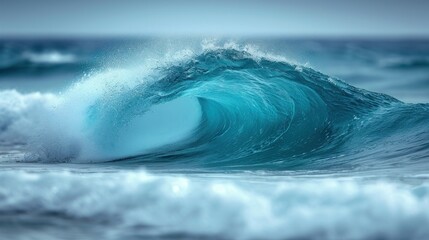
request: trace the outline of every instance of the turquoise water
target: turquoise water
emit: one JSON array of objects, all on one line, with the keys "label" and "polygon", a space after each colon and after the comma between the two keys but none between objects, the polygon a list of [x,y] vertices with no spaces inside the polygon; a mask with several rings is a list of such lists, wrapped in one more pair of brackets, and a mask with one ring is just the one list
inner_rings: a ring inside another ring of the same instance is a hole
[{"label": "turquoise water", "polygon": [[[154,44],[151,40],[95,41],[28,41],[3,41],[2,50],[0,117],[1,170],[0,175],[0,228],[6,238],[25,238],[31,235],[39,239],[55,239],[61,236],[67,239],[101,237],[105,239],[161,238],[266,239],[423,239],[428,236],[429,210],[428,162],[429,152],[429,104],[408,102],[427,101],[429,49],[425,41],[398,41],[258,40],[238,42],[194,41],[171,42]],[[315,70],[318,65],[326,74]],[[369,89],[354,87],[349,82]]]}]

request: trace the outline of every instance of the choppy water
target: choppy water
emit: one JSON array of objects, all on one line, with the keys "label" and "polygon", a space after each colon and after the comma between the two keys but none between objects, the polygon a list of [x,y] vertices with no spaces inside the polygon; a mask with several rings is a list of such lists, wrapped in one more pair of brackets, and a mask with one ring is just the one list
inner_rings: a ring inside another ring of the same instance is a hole
[{"label": "choppy water", "polygon": [[0,45],[0,118],[0,232],[5,238],[66,239],[202,238],[215,239],[424,239],[429,237],[429,105],[425,103],[429,98],[429,42],[397,40],[249,40],[232,42],[135,40],[25,40],[3,40]]}]

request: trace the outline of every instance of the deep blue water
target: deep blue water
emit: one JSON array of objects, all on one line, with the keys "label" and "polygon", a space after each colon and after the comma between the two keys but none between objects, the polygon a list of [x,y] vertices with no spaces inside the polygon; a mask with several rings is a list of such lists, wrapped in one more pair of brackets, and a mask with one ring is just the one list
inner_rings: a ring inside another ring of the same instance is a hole
[{"label": "deep blue water", "polygon": [[429,237],[429,103],[429,40],[371,40],[251,39],[234,41],[185,39],[47,40],[8,40],[0,41],[0,232],[6,239],[58,239],[136,239],[140,238],[287,239],[423,239]]}]

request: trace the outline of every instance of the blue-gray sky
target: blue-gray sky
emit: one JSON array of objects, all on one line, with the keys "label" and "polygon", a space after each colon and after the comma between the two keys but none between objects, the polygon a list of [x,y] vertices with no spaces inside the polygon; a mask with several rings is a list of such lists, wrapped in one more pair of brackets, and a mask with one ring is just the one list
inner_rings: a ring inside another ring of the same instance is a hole
[{"label": "blue-gray sky", "polygon": [[282,1],[266,0],[231,1],[156,0],[152,1],[142,0],[115,0],[69,0],[65,1],[57,0],[0,0],[0,35],[111,35],[272,35],[295,36],[361,36],[365,35],[380,36],[429,36],[429,0],[423,0],[305,0],[286,0]]}]

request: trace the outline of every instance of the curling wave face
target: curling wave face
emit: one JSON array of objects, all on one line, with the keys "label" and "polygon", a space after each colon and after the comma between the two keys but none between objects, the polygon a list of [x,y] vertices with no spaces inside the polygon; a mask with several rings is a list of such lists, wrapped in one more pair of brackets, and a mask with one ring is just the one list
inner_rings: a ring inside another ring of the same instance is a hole
[{"label": "curling wave face", "polygon": [[[109,162],[123,164],[142,164],[155,167],[167,164],[172,168],[251,169],[281,170],[286,169],[317,169],[379,167],[406,165],[421,167],[429,152],[429,106],[424,104],[406,104],[386,95],[362,90],[308,68],[290,63],[280,58],[256,52],[248,48],[232,47],[217,48],[213,47],[198,54],[188,53],[175,60],[146,62],[144,69],[107,70],[87,77],[73,86],[62,95],[22,95],[16,92],[2,92],[2,96],[9,95],[16,104],[1,104],[1,113],[5,116],[0,128],[0,139],[6,142],[13,138],[22,140],[31,150],[30,159],[40,161]],[[33,110],[33,104],[38,105],[38,111]],[[377,163],[371,161],[376,155]]]}]

